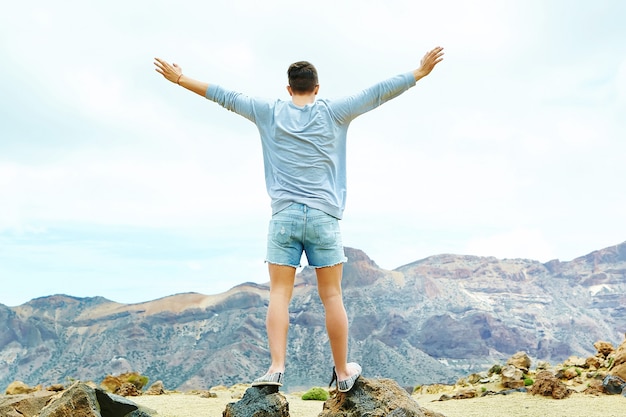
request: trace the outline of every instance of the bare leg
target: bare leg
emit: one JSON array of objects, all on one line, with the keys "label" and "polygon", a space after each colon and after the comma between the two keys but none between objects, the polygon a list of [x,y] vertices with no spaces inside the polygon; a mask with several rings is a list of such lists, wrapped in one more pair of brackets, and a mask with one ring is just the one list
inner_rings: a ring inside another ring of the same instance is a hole
[{"label": "bare leg", "polygon": [[284,372],[285,368],[285,363],[289,322],[289,305],[292,296],[296,270],[294,267],[272,264],[268,264],[268,268],[270,277],[270,298],[266,320],[266,326],[272,363],[267,373]]},{"label": "bare leg", "polygon": [[349,369],[347,363],[348,341],[348,320],[346,311],[343,302],[341,285],[343,266],[342,264],[316,269],[319,295],[325,309],[326,322],[326,326],[338,380],[345,380],[355,373],[354,369]]}]

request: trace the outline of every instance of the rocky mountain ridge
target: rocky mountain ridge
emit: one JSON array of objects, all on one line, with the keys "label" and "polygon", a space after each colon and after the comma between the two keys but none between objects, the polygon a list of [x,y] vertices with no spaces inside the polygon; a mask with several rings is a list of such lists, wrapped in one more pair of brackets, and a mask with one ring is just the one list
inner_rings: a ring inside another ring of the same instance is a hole
[{"label": "rocky mountain ridge", "polygon": [[[344,297],[350,320],[350,359],[362,363],[365,376],[392,378],[404,385],[452,381],[460,375],[500,361],[521,349],[537,359],[559,362],[571,355],[588,356],[597,340],[620,343],[626,330],[626,242],[566,262],[552,261],[544,264],[531,260],[443,254],[429,257],[390,271],[382,269],[361,250],[346,248],[349,260],[344,269]],[[182,390],[248,381],[265,371],[269,360],[264,325],[270,287],[246,282],[220,295],[180,294],[148,302],[128,305],[100,298],[79,298],[63,295],[38,298],[17,307],[0,306],[0,362],[0,388],[17,379],[30,383],[56,383],[71,379],[100,381],[107,374],[137,371],[155,380],[163,380]],[[286,390],[326,384],[331,375],[330,351],[324,325],[323,309],[317,295],[314,270],[305,268],[297,277],[291,309]]]}]

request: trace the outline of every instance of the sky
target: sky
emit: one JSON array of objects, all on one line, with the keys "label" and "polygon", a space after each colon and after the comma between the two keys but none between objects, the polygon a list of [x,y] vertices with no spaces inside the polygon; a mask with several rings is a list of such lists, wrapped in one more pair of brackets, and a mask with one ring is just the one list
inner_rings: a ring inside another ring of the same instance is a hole
[{"label": "sky", "polygon": [[619,0],[495,0],[422,2],[418,1],[185,1],[47,1],[13,2],[0,21],[0,304],[16,306],[38,297],[60,293],[80,297],[102,296],[121,303],[139,303],[182,292],[217,294],[244,282],[268,282],[264,245],[271,211],[264,184],[261,149],[256,128],[251,122],[171,83],[154,71],[154,56],[179,64],[186,75],[251,95],[288,100],[286,70],[290,63],[306,59],[318,67],[321,97],[329,99],[352,94],[389,77],[415,69],[425,52],[438,45],[445,47],[445,60],[408,92],[353,121],[348,132],[348,198],[341,226],[344,245],[362,250],[382,268],[392,269],[436,254],[451,254],[566,261],[626,241],[626,162],[626,2]]}]

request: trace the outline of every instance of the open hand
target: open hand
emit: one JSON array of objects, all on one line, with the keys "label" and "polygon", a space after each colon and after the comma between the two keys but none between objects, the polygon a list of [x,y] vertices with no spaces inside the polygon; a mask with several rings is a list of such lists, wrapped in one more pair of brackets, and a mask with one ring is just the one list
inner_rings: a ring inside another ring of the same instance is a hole
[{"label": "open hand", "polygon": [[155,62],[154,63],[156,67],[155,70],[164,76],[168,80],[174,83],[178,83],[180,78],[182,75],[182,68],[175,63],[171,64],[159,58],[155,58]]},{"label": "open hand", "polygon": [[420,67],[414,71],[416,81],[421,78],[429,74],[439,62],[442,62],[444,53],[442,47],[436,47],[430,51],[425,54],[420,63]]}]

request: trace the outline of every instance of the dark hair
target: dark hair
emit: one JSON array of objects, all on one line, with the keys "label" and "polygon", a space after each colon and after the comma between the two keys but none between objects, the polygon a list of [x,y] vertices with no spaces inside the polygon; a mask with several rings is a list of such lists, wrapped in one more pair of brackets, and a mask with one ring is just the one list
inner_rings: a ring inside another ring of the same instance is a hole
[{"label": "dark hair", "polygon": [[318,78],[316,68],[310,63],[306,61],[299,61],[290,65],[287,72],[289,85],[294,93],[308,93],[312,92],[318,84]]}]

